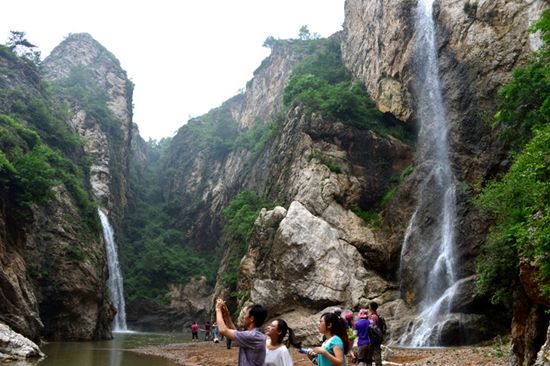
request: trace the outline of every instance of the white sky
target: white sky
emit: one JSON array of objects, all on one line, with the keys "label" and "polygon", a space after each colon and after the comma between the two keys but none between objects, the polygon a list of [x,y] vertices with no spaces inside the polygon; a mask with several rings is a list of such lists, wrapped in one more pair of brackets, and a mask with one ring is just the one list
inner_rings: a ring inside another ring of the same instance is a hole
[{"label": "white sky", "polygon": [[12,30],[25,32],[28,40],[39,47],[43,59],[70,33],[87,32],[117,57],[128,76],[134,83],[134,121],[139,125],[141,137],[158,139],[171,136],[191,117],[202,115],[238,93],[253,76],[253,72],[269,54],[269,49],[261,47],[268,35],[283,39],[296,38],[301,25],[307,25],[311,33],[318,33],[324,38],[342,29],[344,17],[344,0],[155,0],[97,0],[93,1],[71,0],[13,0],[2,2],[0,8],[3,15],[0,27],[0,43],[6,43]]}]

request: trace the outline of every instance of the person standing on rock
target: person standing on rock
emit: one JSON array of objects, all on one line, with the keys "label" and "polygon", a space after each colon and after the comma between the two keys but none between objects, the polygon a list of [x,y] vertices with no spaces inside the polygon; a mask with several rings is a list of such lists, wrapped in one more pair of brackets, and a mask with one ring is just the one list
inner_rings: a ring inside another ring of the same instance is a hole
[{"label": "person standing on rock", "polygon": [[[289,344],[291,344],[297,348],[301,348],[301,344],[296,339],[294,332],[283,319],[276,319],[269,324],[266,328],[266,334],[268,337],[266,345],[266,356],[264,366],[293,366],[293,361],[287,346]],[[283,342],[287,333],[289,335],[287,344],[286,346]]]},{"label": "person standing on rock", "polygon": [[223,299],[217,299],[215,308],[216,312],[216,320],[218,324],[220,334],[231,340],[235,340],[239,347],[238,366],[263,366],[265,361],[266,353],[266,336],[260,329],[267,317],[267,311],[263,306],[256,304],[247,307],[244,311],[245,314],[243,318],[245,331],[237,331],[235,326],[230,316],[229,311]]}]

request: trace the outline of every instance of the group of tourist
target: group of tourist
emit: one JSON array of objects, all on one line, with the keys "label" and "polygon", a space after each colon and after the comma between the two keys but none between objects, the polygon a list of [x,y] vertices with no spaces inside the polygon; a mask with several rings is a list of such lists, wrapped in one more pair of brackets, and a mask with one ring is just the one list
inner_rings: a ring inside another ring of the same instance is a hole
[{"label": "group of tourist", "polygon": [[[264,334],[260,329],[267,317],[267,310],[262,306],[257,304],[249,306],[245,309],[243,320],[245,330],[240,331],[235,327],[226,304],[222,299],[217,299],[216,304],[216,320],[220,335],[229,340],[234,340],[239,347],[238,366],[292,366],[293,362],[287,346],[292,345],[307,355],[312,362],[320,366],[341,366],[346,365],[346,355],[359,362],[360,366],[370,366],[375,361],[376,366],[382,366],[381,358],[380,345],[370,343],[368,328],[378,325],[377,304],[374,302],[369,305],[369,309],[360,309],[358,316],[358,321],[353,324],[353,314],[349,313],[344,317],[341,316],[341,309],[337,308],[333,311],[322,314],[319,320],[319,331],[323,337],[323,345],[310,349],[304,349],[296,339],[294,332],[283,319],[277,319],[268,324]],[[357,357],[353,351],[354,343],[353,338],[357,338]]]},{"label": "group of tourist", "polygon": [[217,323],[215,322],[212,324],[207,320],[202,330],[199,325],[196,321],[193,321],[191,325],[192,341],[199,341],[198,336],[199,330],[205,331],[204,341],[208,341],[212,340],[215,342],[219,342],[219,335]]}]

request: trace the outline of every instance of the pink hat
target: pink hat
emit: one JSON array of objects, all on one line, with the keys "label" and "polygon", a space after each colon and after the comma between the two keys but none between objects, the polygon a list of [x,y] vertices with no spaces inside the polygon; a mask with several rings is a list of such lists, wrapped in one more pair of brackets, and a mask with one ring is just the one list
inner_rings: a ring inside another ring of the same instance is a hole
[{"label": "pink hat", "polygon": [[367,309],[364,308],[360,309],[360,310],[358,315],[359,319],[364,319],[368,318],[368,313]]},{"label": "pink hat", "polygon": [[353,315],[351,313],[347,313],[346,312],[345,317],[347,320],[352,319]]}]

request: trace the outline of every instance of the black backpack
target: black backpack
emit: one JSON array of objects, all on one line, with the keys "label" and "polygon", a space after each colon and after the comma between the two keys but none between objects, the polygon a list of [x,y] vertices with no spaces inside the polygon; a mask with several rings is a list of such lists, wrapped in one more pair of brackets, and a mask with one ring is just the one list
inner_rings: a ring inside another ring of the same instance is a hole
[{"label": "black backpack", "polygon": [[385,319],[383,316],[379,315],[378,318],[379,318],[378,325],[379,328],[382,333],[383,337],[384,335],[384,338],[387,332],[387,327]]},{"label": "black backpack", "polygon": [[374,323],[370,323],[368,330],[368,336],[372,345],[381,345],[383,341],[387,331],[387,327],[385,319],[380,315],[378,315],[378,325],[374,325]]}]

